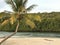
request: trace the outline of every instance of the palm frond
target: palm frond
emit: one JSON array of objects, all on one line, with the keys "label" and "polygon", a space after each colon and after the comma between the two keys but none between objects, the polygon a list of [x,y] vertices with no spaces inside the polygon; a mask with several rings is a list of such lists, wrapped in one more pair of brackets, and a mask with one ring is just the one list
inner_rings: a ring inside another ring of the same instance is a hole
[{"label": "palm frond", "polygon": [[9,21],[10,20],[4,20],[1,24],[0,26],[2,26],[6,25]]},{"label": "palm frond", "polygon": [[12,14],[9,20],[11,24],[14,24],[17,20],[17,16],[18,15]]},{"label": "palm frond", "polygon": [[13,11],[17,11],[17,9],[16,5],[13,0],[6,0],[6,3],[10,5],[11,5],[11,6],[13,10]]},{"label": "palm frond", "polygon": [[16,19],[12,16],[10,19],[10,23],[13,24],[15,20]]},{"label": "palm frond", "polygon": [[11,0],[6,0],[4,1],[8,4],[11,4]]},{"label": "palm frond", "polygon": [[33,17],[33,21],[34,20],[41,22],[41,17],[38,15],[34,15]]},{"label": "palm frond", "polygon": [[18,10],[20,7],[21,5],[22,7],[22,1],[24,0],[17,0],[19,1],[15,0],[14,1],[14,2]]},{"label": "palm frond", "polygon": [[23,6],[25,6],[28,1],[29,0],[23,0]]},{"label": "palm frond", "polygon": [[27,18],[25,18],[26,21],[24,22],[32,28],[32,29],[36,27],[35,23],[29,19]]},{"label": "palm frond", "polygon": [[38,5],[32,5],[30,6],[25,10],[30,11],[36,6]]}]

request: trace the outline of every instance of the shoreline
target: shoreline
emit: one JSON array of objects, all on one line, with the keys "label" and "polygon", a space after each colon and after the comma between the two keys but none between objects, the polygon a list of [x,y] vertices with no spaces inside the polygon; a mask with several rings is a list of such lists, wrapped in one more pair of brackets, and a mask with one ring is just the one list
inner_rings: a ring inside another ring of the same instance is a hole
[{"label": "shoreline", "polygon": [[[10,38],[3,43],[2,45],[60,45],[60,38],[51,38],[39,37],[33,37],[35,38],[29,37],[31,38]],[[0,42],[2,39],[4,38],[0,38]]]}]

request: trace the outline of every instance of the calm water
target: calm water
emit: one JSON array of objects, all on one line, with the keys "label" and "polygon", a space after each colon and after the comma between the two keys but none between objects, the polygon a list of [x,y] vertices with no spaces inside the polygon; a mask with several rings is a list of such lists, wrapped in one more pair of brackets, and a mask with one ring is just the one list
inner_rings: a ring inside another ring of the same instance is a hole
[{"label": "calm water", "polygon": [[[18,33],[11,37],[14,37],[12,38],[24,37],[51,37],[56,38],[60,38],[60,33],[43,33],[39,32],[41,33],[37,32],[18,32]],[[13,33],[14,32],[0,32],[0,37],[8,36],[9,35]]]}]

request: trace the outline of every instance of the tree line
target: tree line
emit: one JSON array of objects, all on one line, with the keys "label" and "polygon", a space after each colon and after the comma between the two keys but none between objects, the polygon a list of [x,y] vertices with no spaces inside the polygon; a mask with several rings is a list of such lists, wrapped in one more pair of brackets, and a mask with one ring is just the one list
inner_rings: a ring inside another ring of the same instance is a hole
[{"label": "tree line", "polygon": [[[33,23],[31,27],[28,25],[25,24],[25,22],[24,22],[26,20],[22,19],[21,23],[19,24],[20,25],[18,30],[19,32],[21,31],[21,32],[39,32],[42,31],[42,32],[47,31],[48,32],[49,31],[49,32],[59,32],[60,31],[60,12],[51,12],[51,13],[47,13],[45,12],[45,13],[28,13],[24,15],[27,15],[29,18],[33,19],[34,15],[36,20],[32,20],[34,22],[34,24]],[[14,31],[16,27],[17,22],[14,23],[13,26],[9,23],[4,26],[0,27],[0,31]],[[4,13],[0,13],[0,18],[1,18],[2,15],[6,15],[5,20],[7,18],[10,18],[6,16],[10,16],[8,15],[9,13],[6,13],[4,12]],[[4,20],[4,18],[0,19],[0,25],[2,21]],[[30,28],[33,27],[33,25],[35,26],[35,28]],[[39,21],[35,21],[38,20],[39,18],[40,22]],[[39,17],[40,16],[40,17]],[[29,23],[29,22],[28,22]],[[31,25],[31,24],[30,24]],[[35,25],[34,24],[35,24]]]}]

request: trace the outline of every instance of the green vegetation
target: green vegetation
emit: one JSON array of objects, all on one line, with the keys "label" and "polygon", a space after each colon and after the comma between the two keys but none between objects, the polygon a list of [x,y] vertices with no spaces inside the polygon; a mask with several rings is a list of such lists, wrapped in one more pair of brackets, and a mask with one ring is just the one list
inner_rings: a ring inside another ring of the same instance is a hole
[{"label": "green vegetation", "polygon": [[[31,16],[31,19],[33,19],[34,16],[38,16],[36,18],[38,18],[39,15],[41,18],[38,20],[42,21],[40,22],[33,20],[32,21],[35,23],[36,27],[34,28],[30,28],[30,26],[25,24],[24,20],[25,21],[24,19],[23,19],[20,24],[18,31],[26,31],[24,32],[28,31],[32,31],[30,32],[35,31],[45,31],[49,32],[47,31],[52,32],[56,32],[54,31],[59,32],[60,32],[60,12],[53,12],[49,13],[30,13],[29,15],[29,13],[25,15],[29,16],[29,19]],[[17,25],[16,21],[13,25],[13,26],[9,23],[6,25],[0,28],[0,31],[14,31],[16,27],[16,23]],[[4,14],[3,12],[3,15],[8,14],[6,13]],[[0,15],[2,15],[1,12]],[[2,20],[3,22],[3,19]],[[1,21],[1,20],[0,19],[0,21]]]},{"label": "green vegetation", "polygon": [[[36,26],[34,22],[33,21],[33,20],[36,21],[42,22],[40,20],[40,16],[33,15],[35,16],[31,15],[33,16],[29,15],[26,15],[28,11],[30,11],[37,5],[34,5],[34,4],[26,8],[26,4],[28,0],[17,0],[19,1],[15,0],[5,0],[8,5],[11,6],[11,7],[13,11],[13,12],[7,14],[11,14],[7,16],[5,15],[0,17],[0,28],[1,32],[4,28],[4,31],[6,28],[6,31],[11,30],[13,31],[14,29],[14,33],[13,33],[5,38],[5,39],[0,42],[1,45],[4,41],[5,41],[12,36],[17,33],[18,30],[20,30],[19,27],[22,22],[23,26],[25,24],[26,25],[30,26],[32,29],[35,28],[36,28]],[[23,21],[24,23],[23,25]],[[39,18],[36,18],[37,17]],[[8,28],[8,26],[9,26],[9,27]],[[25,29],[25,26],[24,27]]]}]

